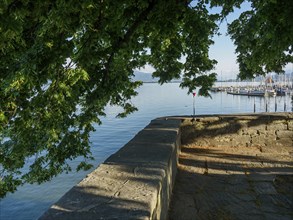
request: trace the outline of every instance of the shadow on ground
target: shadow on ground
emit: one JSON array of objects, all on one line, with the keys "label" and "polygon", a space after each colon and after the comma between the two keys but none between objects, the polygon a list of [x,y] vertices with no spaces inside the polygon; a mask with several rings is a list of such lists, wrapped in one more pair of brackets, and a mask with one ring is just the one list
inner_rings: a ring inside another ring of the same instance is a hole
[{"label": "shadow on ground", "polygon": [[293,137],[292,114],[284,114],[282,115],[267,115],[212,117],[198,118],[194,121],[186,120],[182,127],[182,146],[179,158],[178,172],[174,188],[169,214],[169,220],[208,219],[221,219],[225,220],[240,219],[280,219],[293,220]]}]

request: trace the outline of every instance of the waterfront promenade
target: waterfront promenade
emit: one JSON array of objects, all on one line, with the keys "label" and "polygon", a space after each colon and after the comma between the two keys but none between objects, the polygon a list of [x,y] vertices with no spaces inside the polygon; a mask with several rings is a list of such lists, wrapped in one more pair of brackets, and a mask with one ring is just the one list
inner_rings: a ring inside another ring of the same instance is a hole
[{"label": "waterfront promenade", "polygon": [[167,117],[155,119],[122,148],[110,157],[101,165],[67,193],[46,212],[40,219],[44,220],[59,219],[156,219],[161,220],[168,219],[172,220],[221,219],[234,220],[243,219],[278,219],[289,220],[293,218],[292,206],[293,144],[293,113],[262,113],[261,114],[231,115],[206,115],[193,117]]},{"label": "waterfront promenade", "polygon": [[173,190],[172,201],[170,205],[169,220],[221,219],[225,220],[248,219],[293,220],[293,119],[292,114],[271,114],[271,115],[211,117],[197,118],[193,121],[186,119],[182,126],[182,143],[175,186]]}]

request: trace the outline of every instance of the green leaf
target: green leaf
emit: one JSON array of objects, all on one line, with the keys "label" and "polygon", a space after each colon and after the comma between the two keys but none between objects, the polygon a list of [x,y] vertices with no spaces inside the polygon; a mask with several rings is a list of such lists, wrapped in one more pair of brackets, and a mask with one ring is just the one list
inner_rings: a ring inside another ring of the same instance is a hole
[{"label": "green leaf", "polygon": [[[209,48],[213,43],[212,38],[218,31],[220,21],[236,7],[240,7],[243,0],[225,1],[221,0],[189,1],[134,1],[122,0],[117,4],[111,0],[97,1],[57,1],[1,1],[0,6],[0,133],[1,140],[0,165],[3,175],[0,181],[0,197],[4,196],[9,192],[15,191],[19,185],[26,183],[40,183],[46,181],[63,172],[69,172],[71,168],[66,161],[82,157],[86,160],[91,157],[91,144],[88,137],[93,130],[93,123],[101,123],[100,116],[105,117],[105,107],[110,104],[123,108],[118,117],[125,117],[138,109],[130,103],[131,98],[137,94],[136,89],[141,83],[132,81],[133,70],[141,68],[146,64],[152,65],[156,70],[152,75],[158,77],[161,84],[180,78],[184,79],[180,86],[188,88],[190,92],[199,87],[201,95],[208,96],[208,91],[216,79],[216,74],[211,72],[217,62],[209,57]],[[241,78],[252,77],[270,71],[282,72],[285,65],[293,61],[292,54],[293,30],[292,7],[293,1],[277,1],[251,1],[252,9],[245,12],[229,26],[229,32],[236,46]],[[210,14],[207,6],[222,6],[222,13],[215,15]],[[77,168],[91,168],[85,161]],[[27,164],[28,158],[37,157],[31,164]],[[4,138],[9,139],[10,143],[1,144]],[[21,168],[29,166],[29,170]]]}]

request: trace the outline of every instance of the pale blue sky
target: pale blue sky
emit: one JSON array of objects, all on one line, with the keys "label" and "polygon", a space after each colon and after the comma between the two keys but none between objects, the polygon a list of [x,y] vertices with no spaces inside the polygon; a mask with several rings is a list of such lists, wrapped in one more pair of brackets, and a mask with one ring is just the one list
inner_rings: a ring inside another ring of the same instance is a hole
[{"label": "pale blue sky", "polygon": [[[221,36],[215,36],[213,40],[214,40],[215,44],[211,46],[210,51],[210,57],[217,60],[218,64],[216,65],[215,72],[218,73],[218,79],[227,79],[236,78],[239,71],[238,64],[236,61],[237,57],[235,53],[235,47],[230,37],[226,35],[227,31],[227,24],[232,22],[233,20],[237,19],[242,12],[250,9],[250,3],[245,2],[241,5],[241,9],[235,8],[234,12],[230,14],[224,22],[220,26],[220,30]],[[291,63],[284,68],[285,72],[293,72],[293,64]],[[220,12],[219,8],[215,8],[209,11],[213,12],[212,13],[216,12]]]},{"label": "pale blue sky", "polygon": [[[218,79],[225,79],[236,78],[239,71],[238,65],[236,61],[237,56],[235,53],[235,47],[232,41],[228,35],[227,37],[227,25],[237,18],[238,18],[241,13],[246,10],[249,10],[250,4],[246,2],[241,5],[241,9],[235,8],[233,13],[227,16],[227,17],[220,25],[219,31],[221,34],[220,36],[216,36],[212,39],[215,43],[211,46],[209,56],[210,54],[210,58],[217,60],[218,62],[214,71],[218,74]],[[218,13],[222,10],[219,8],[210,9],[211,13]]]}]

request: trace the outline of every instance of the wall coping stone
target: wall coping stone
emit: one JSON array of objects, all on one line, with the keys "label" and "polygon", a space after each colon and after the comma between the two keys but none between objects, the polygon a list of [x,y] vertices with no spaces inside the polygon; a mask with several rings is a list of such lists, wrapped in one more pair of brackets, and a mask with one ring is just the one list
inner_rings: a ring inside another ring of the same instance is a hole
[{"label": "wall coping stone", "polygon": [[70,190],[57,202],[40,217],[39,220],[58,219],[66,220],[95,219],[166,219],[173,186],[175,179],[177,169],[178,155],[180,144],[180,129],[181,119],[158,118],[154,120],[140,132],[122,148],[108,158],[105,162],[100,165],[84,179]]}]

